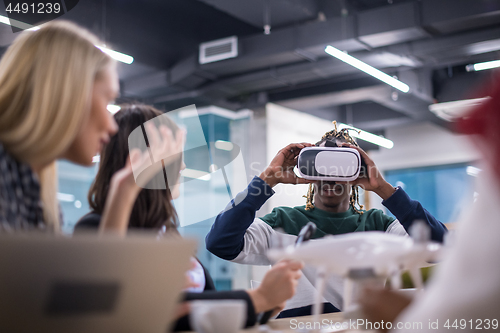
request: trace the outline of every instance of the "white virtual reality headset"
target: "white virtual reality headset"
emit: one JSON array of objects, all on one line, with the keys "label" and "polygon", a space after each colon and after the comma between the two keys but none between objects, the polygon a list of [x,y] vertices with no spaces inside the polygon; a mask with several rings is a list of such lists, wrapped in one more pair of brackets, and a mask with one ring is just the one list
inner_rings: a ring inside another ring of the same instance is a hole
[{"label": "white virtual reality headset", "polygon": [[362,164],[362,160],[359,153],[356,149],[344,147],[306,147],[301,150],[297,160],[297,168],[299,173],[302,178],[309,180],[338,181],[352,181],[358,178],[360,174]]}]

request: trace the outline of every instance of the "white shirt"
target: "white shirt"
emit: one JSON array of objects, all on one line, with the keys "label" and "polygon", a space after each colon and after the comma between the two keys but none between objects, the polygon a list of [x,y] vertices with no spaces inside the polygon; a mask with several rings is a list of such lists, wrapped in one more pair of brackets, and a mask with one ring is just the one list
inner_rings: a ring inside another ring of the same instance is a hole
[{"label": "white shirt", "polygon": [[203,292],[205,288],[206,281],[204,272],[203,268],[197,259],[193,258],[191,258],[191,262],[196,266],[187,272],[187,273],[191,281],[199,285],[197,286],[199,287],[192,287],[185,289],[185,291],[192,292]]}]

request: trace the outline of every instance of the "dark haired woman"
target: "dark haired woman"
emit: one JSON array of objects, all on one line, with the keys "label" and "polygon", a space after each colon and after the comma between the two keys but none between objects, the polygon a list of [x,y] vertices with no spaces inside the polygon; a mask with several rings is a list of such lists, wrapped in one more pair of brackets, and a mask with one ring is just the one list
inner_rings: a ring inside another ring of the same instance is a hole
[{"label": "dark haired woman", "polygon": [[[161,115],[161,112],[151,107],[142,105],[126,105],[113,116],[120,129],[101,150],[99,169],[95,179],[91,186],[88,195],[89,204],[92,211],[81,219],[76,226],[77,231],[87,227],[91,228],[98,226],[105,207],[107,194],[110,188],[110,181],[115,170],[120,170],[127,162],[129,152],[128,137],[132,131],[146,122]],[[128,225],[128,228],[149,228],[176,232],[177,224],[177,216],[171,200],[179,196],[179,185],[174,185],[169,188],[161,190],[141,190],[132,209]],[[168,179],[177,179],[182,168],[184,168],[182,159],[179,159],[166,168]],[[162,124],[171,130],[174,136],[180,128],[168,117],[161,117]],[[156,177],[163,178],[163,174],[159,173]]]},{"label": "dark haired woman", "polygon": [[[151,106],[131,104],[122,106],[121,110],[115,114],[114,118],[118,125],[118,131],[103,148],[101,153],[99,170],[89,192],[88,198],[92,211],[80,219],[75,228],[75,232],[98,227],[104,211],[106,197],[109,190],[112,174],[126,165],[129,152],[128,139],[133,130],[154,118],[164,114]],[[297,281],[301,274],[302,264],[297,262],[282,262],[267,273],[259,287],[255,290],[243,291],[216,292],[208,272],[198,262],[198,269],[193,269],[203,276],[201,281],[203,293],[186,293],[186,301],[198,299],[244,299],[247,304],[247,326],[253,325],[256,321],[257,314],[266,311],[283,307],[283,303],[295,293]],[[171,180],[169,188],[161,190],[142,190],[136,199],[127,228],[155,229],[168,232],[177,233],[177,215],[171,201],[179,196],[179,183],[180,171],[185,167],[181,157],[166,168],[166,177]],[[162,116],[160,122],[172,131],[174,137],[179,130],[178,126],[166,116]],[[186,315],[178,321],[175,330],[189,330],[189,321]],[[164,174],[159,174],[157,181],[163,181]]]},{"label": "dark haired woman", "polygon": [[[347,131],[335,129],[324,135],[316,145],[333,147],[346,146],[358,150],[366,165],[367,177],[360,177],[352,182],[316,181],[312,182],[296,176],[293,170],[298,155],[303,148],[313,145],[309,143],[301,143],[291,144],[280,150],[263,173],[252,180],[246,191],[239,194],[235,199],[239,204],[219,214],[206,238],[207,249],[220,258],[244,264],[261,265],[272,265],[265,255],[276,229],[280,228],[290,235],[291,241],[295,240],[302,227],[310,221],[316,224],[317,228],[313,238],[347,233],[378,230],[401,235],[406,235],[414,220],[424,220],[430,228],[432,240],[441,241],[446,230],[445,226],[424,209],[420,203],[410,199],[401,187],[395,188],[384,179],[374,163],[366,153],[358,147]],[[280,183],[286,184],[311,183],[306,197],[307,205],[294,207],[275,207],[271,213],[259,218],[255,218],[256,213],[260,208],[275,192],[271,188]],[[315,271],[306,267],[303,278],[299,282],[297,293],[287,304],[279,317],[290,317],[310,314],[315,290],[313,286],[316,276]],[[343,284],[341,279],[333,277],[329,281],[325,293],[324,312],[339,312],[343,302]],[[383,203],[398,219],[386,215],[379,209],[363,210],[358,201],[358,185],[369,191],[373,191],[383,199]]]}]

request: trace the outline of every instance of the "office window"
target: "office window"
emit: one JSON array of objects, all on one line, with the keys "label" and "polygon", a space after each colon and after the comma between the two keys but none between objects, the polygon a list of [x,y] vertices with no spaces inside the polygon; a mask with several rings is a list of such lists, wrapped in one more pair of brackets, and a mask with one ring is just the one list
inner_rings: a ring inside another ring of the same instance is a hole
[{"label": "office window", "polygon": [[[448,223],[455,222],[461,210],[465,204],[469,204],[473,202],[473,177],[467,173],[467,168],[470,164],[437,166],[386,171],[385,176],[386,180],[394,186],[401,186],[408,194],[412,199],[417,200],[432,214],[439,220],[444,223]],[[389,215],[393,216],[389,211]]]},{"label": "office window", "polygon": [[96,175],[98,166],[96,163],[91,167],[84,167],[65,161],[57,161],[59,189],[58,187],[58,198],[63,214],[63,220],[62,231],[67,234],[71,234],[77,221],[84,215],[90,211],[88,203],[87,196],[90,186]]},{"label": "office window", "polygon": [[[206,267],[210,273],[218,290],[228,290],[236,288],[249,288],[250,270],[249,266],[235,264],[217,257],[208,252],[205,245],[205,236],[209,231],[218,213],[223,210],[233,197],[246,186],[247,180],[245,172],[245,165],[240,164],[248,160],[248,156],[244,155],[248,152],[249,120],[248,116],[231,119],[227,113],[211,112],[203,114],[203,110],[198,116],[174,118],[176,122],[187,130],[186,152],[184,158],[187,169],[196,170],[195,174],[207,174],[205,176],[194,179],[185,178],[180,190],[181,194],[180,198],[174,201],[181,225],[179,231],[183,236],[198,239],[198,250],[197,257]],[[195,135],[190,135],[200,124],[201,126],[207,146],[197,150],[193,154],[189,152],[189,147],[196,144],[190,141],[197,139]],[[220,172],[214,173],[210,167],[215,165],[217,170],[224,168],[224,175]],[[235,181],[239,186],[235,187]]]}]

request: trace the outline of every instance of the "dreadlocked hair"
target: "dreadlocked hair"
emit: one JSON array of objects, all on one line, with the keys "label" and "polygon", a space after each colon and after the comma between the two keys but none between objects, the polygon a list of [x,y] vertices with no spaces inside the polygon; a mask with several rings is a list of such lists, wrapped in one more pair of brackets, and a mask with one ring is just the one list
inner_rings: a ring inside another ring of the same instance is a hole
[{"label": "dreadlocked hair", "polygon": [[[318,146],[322,143],[328,140],[337,142],[339,141],[348,143],[358,147],[360,146],[357,143],[349,134],[349,130],[355,130],[351,128],[343,128],[340,130],[337,129],[337,125],[336,121],[333,121],[334,129],[324,134],[320,140],[314,145]],[[354,210],[357,213],[362,215],[364,206],[359,203],[359,187],[354,184],[351,188],[350,201],[350,205]],[[315,207],[313,202],[314,194],[314,187],[312,183],[311,183],[308,190],[307,195],[302,196],[306,199],[306,210],[309,211],[313,210]]]}]

